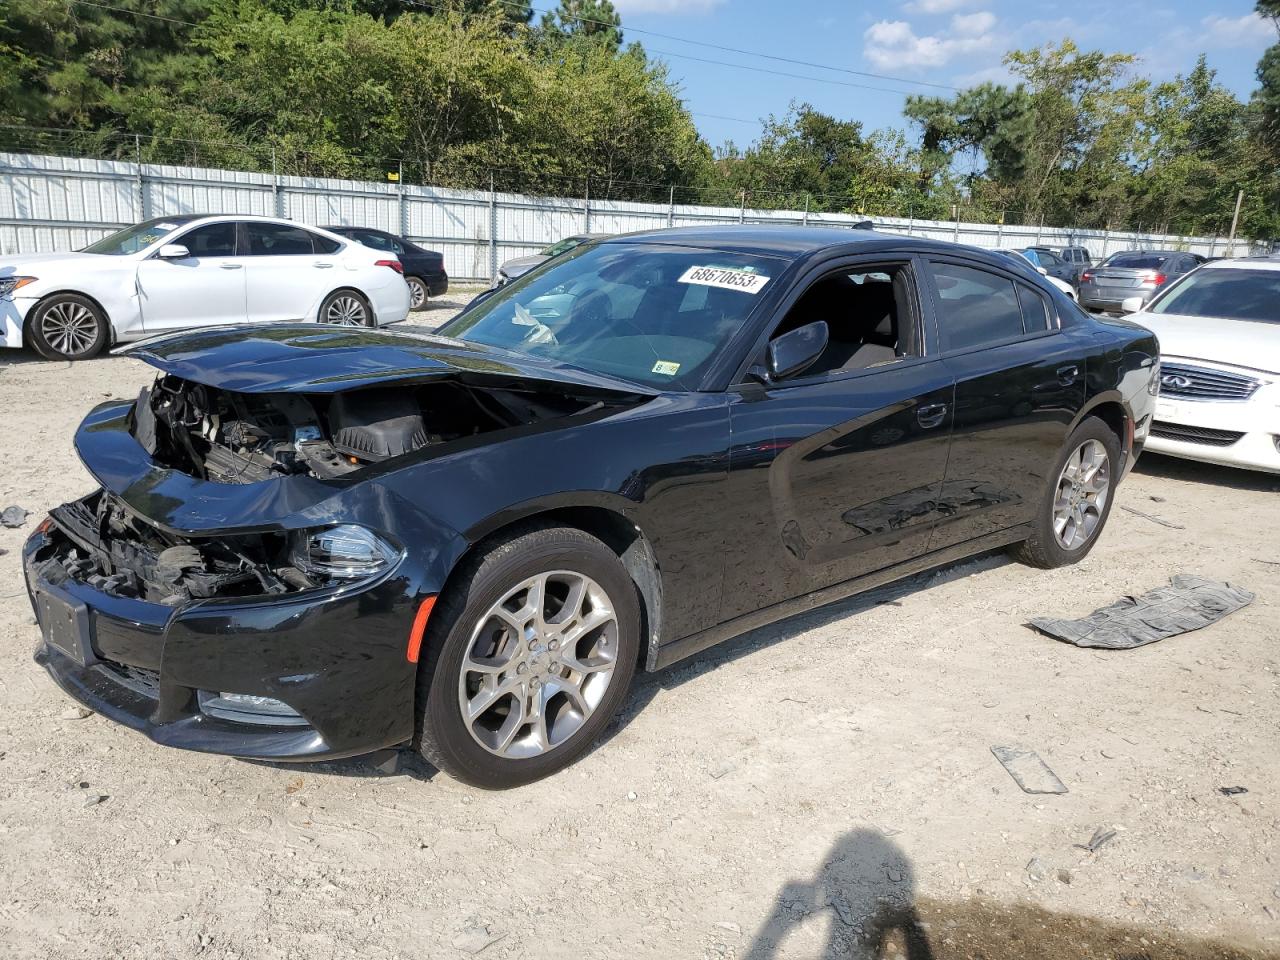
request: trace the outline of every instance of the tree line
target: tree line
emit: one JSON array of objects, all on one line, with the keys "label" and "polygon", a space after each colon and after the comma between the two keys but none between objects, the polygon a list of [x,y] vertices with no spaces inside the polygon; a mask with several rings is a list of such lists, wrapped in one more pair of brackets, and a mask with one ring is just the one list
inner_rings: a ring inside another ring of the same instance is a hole
[{"label": "tree line", "polygon": [[[1221,233],[1230,224],[1238,190],[1245,193],[1240,233],[1255,237],[1280,237],[1280,41],[1270,47],[1257,66],[1258,90],[1246,103],[1218,82],[1204,58],[1170,81],[1154,82],[1135,75],[1136,57],[1079,49],[1071,40],[1005,55],[1015,83],[977,85],[948,96],[910,96],[905,104],[906,129],[872,130],[795,102],[785,115],[765,118],[761,136],[748,146],[707,144],[665,66],[632,41],[610,0],[565,0],[536,20],[529,0],[0,0],[0,147],[90,150],[104,156],[364,179],[390,176],[441,185],[608,198],[732,204],[897,216],[1145,229],[1180,234]],[[1258,0],[1257,10],[1280,31],[1280,0]]]}]

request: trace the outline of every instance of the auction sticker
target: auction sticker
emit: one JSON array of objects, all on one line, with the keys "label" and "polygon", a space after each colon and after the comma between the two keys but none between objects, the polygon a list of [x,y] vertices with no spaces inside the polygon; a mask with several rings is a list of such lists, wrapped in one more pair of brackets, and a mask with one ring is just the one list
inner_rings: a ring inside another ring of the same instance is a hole
[{"label": "auction sticker", "polygon": [[756,295],[771,278],[746,270],[709,266],[695,266],[688,269],[679,279],[679,283],[702,285],[741,291]]},{"label": "auction sticker", "polygon": [[667,376],[673,376],[677,374],[681,365],[675,362],[659,360],[654,364],[651,373]]}]

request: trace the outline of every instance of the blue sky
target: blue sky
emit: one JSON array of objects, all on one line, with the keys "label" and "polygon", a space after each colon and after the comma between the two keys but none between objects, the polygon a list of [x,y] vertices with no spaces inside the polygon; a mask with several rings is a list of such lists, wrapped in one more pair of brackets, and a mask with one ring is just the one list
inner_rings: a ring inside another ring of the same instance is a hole
[{"label": "blue sky", "polygon": [[[1135,0],[1071,0],[1059,4],[993,0],[890,0],[877,4],[829,0],[613,0],[622,15],[627,40],[639,40],[655,55],[667,60],[704,137],[715,147],[730,139],[744,146],[759,136],[759,117],[783,113],[792,100],[807,102],[837,117],[862,121],[867,129],[902,125],[903,91],[947,94],[947,90],[744,56],[687,42],[698,41],[858,71],[958,87],[1008,77],[1001,64],[1003,52],[1071,37],[1083,48],[1138,54],[1135,72],[1160,81],[1189,70],[1203,51],[1222,82],[1244,99],[1255,86],[1254,68],[1264,48],[1277,40],[1274,27],[1253,13],[1253,0],[1169,0],[1157,6]],[[724,61],[838,82],[828,83],[731,68],[687,58]],[[659,38],[642,29],[682,39]],[[880,92],[842,83],[884,88]],[[551,0],[534,0],[539,9]]]}]

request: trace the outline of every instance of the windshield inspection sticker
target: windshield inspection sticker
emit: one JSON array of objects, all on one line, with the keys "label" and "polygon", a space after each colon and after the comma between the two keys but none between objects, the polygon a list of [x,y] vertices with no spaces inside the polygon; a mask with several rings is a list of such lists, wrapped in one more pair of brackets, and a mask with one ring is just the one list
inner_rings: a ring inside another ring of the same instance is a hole
[{"label": "windshield inspection sticker", "polygon": [[680,367],[680,363],[660,360],[654,364],[651,373],[667,376],[673,376],[677,374]]},{"label": "windshield inspection sticker", "polygon": [[694,266],[687,270],[679,279],[680,283],[703,285],[746,292],[755,296],[771,278],[746,270],[708,266]]}]

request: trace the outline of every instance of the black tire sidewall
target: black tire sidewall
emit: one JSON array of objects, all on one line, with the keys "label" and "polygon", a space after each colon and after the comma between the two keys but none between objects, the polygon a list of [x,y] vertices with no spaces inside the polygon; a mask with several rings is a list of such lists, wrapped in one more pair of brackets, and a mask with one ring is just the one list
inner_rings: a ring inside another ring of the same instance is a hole
[{"label": "black tire sidewall", "polygon": [[[1121,451],[1119,439],[1106,423],[1095,417],[1088,417],[1073,431],[1053,467],[1036,521],[1036,532],[1043,550],[1056,567],[1078,562],[1089,554],[1103,533],[1115,500],[1121,467]],[[1080,547],[1070,550],[1060,545],[1053,527],[1053,507],[1056,500],[1059,478],[1068,459],[1083,444],[1091,439],[1103,443],[1109,459],[1110,485],[1107,499],[1099,523],[1092,536]]]},{"label": "black tire sidewall", "polygon": [[[427,648],[431,670],[422,687],[427,701],[422,706],[423,731],[430,734],[448,773],[475,786],[491,789],[509,788],[538,780],[570,765],[589,749],[626,699],[639,656],[641,639],[640,608],[636,587],[615,554],[599,540],[579,531],[563,528],[538,531],[503,545],[484,559],[468,582],[455,584],[460,594],[451,598],[462,607],[434,637],[429,636]],[[572,570],[594,579],[607,593],[618,616],[619,639],[616,669],[606,694],[584,726],[566,744],[540,756],[522,760],[508,760],[493,755],[475,742],[462,719],[458,698],[458,681],[465,650],[478,618],[516,584],[529,577],[550,570]]]},{"label": "black tire sidewall", "polygon": [[[416,311],[424,310],[428,306],[430,298],[430,292],[426,283],[419,278],[411,276],[406,278],[406,283],[411,287],[411,302],[410,311]],[[422,291],[423,300],[416,307],[412,305],[412,288],[415,286],[419,287]]]},{"label": "black tire sidewall", "polygon": [[[63,293],[49,296],[36,305],[30,312],[27,323],[29,343],[38,354],[48,360],[76,361],[90,359],[98,355],[108,345],[110,338],[110,325],[107,318],[99,306],[87,297],[71,293]],[[75,303],[88,309],[95,319],[97,326],[97,334],[94,344],[84,353],[73,355],[67,355],[51,346],[45,339],[41,330],[41,324],[46,311],[63,302]]]},{"label": "black tire sidewall", "polygon": [[327,323],[326,317],[329,307],[336,298],[343,296],[352,296],[360,302],[366,312],[365,321],[362,327],[375,327],[375,320],[370,300],[359,291],[351,288],[342,288],[332,292],[324,298],[319,309],[317,318],[319,323]]}]

